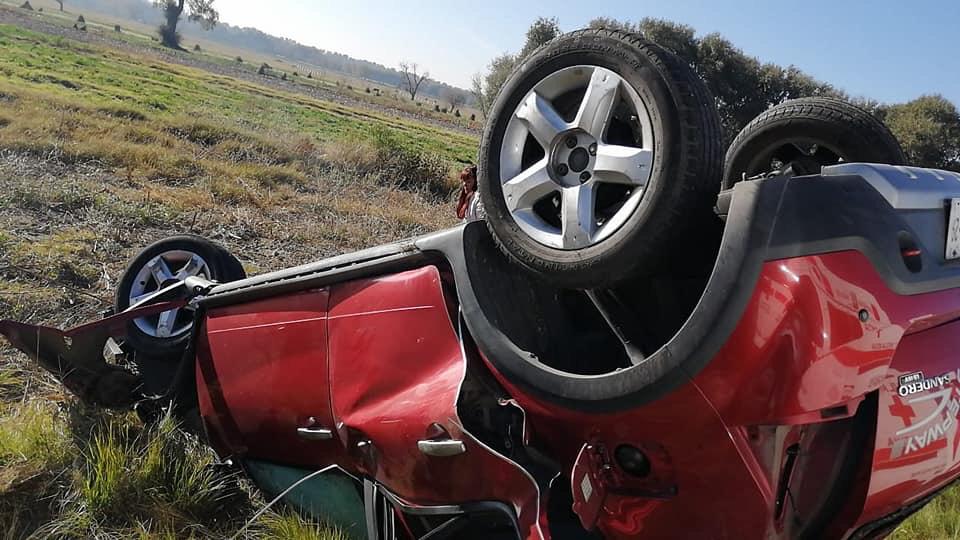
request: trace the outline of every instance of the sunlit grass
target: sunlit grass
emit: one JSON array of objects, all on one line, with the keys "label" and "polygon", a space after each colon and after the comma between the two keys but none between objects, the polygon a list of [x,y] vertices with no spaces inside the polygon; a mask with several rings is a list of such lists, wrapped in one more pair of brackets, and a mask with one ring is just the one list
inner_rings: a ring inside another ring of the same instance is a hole
[{"label": "sunlit grass", "polygon": [[[39,399],[27,399],[13,406],[5,409],[0,417],[0,467],[6,467],[18,464],[26,464],[29,469],[39,472],[64,465],[69,456],[69,434],[64,420],[57,411],[55,404]],[[10,385],[12,376],[8,374],[0,378],[0,387],[4,383],[3,377]]]},{"label": "sunlit grass", "polygon": [[890,537],[895,540],[955,540],[960,539],[960,487],[953,487],[940,494],[922,509],[902,523]]},{"label": "sunlit grass", "polygon": [[348,536],[337,530],[332,530],[319,524],[308,521],[298,514],[288,510],[269,513],[260,518],[258,531],[262,538],[267,538],[279,540],[348,540]]}]

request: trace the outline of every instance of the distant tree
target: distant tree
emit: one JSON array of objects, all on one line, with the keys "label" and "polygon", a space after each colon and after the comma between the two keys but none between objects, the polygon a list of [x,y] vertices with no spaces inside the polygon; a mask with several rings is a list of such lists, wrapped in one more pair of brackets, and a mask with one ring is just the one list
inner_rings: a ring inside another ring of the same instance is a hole
[{"label": "distant tree", "polygon": [[901,143],[907,156],[909,163],[920,166],[950,170],[960,172],[960,113],[955,105],[940,95],[926,95],[906,103],[886,107],[883,115],[888,126]]},{"label": "distant tree", "polygon": [[159,33],[163,44],[168,47],[180,49],[180,37],[177,28],[182,15],[187,11],[189,21],[200,22],[204,29],[211,30],[219,21],[219,13],[213,6],[215,0],[153,0],[154,6],[162,10],[165,21],[159,28]]},{"label": "distant tree", "polygon": [[453,110],[457,109],[465,104],[467,98],[462,91],[449,88],[443,92],[442,99],[449,105],[449,109]]},{"label": "distant tree", "polygon": [[562,31],[556,18],[540,17],[531,24],[526,33],[524,44],[518,54],[504,53],[494,58],[490,63],[486,74],[480,79],[474,77],[471,93],[473,93],[484,117],[511,73],[520,61],[539,47],[560,35]]},{"label": "distant tree", "polygon": [[422,73],[418,73],[418,67],[417,63],[400,62],[399,66],[402,76],[401,83],[402,87],[410,96],[411,101],[415,100],[416,95],[424,81],[429,77],[429,73],[425,71]]},{"label": "distant tree", "polygon": [[58,4],[61,12],[65,11],[64,10],[64,5],[63,7],[64,1],[65,0],[55,0]]},{"label": "distant tree", "polygon": [[471,92],[483,118],[486,118],[489,104],[487,100],[485,85],[485,79],[483,73],[475,73],[471,82]]},{"label": "distant tree", "polygon": [[506,82],[513,70],[517,62],[517,57],[508,53],[504,53],[492,60],[488,67],[488,71],[484,79],[484,95],[488,108],[492,106],[500,90]]}]

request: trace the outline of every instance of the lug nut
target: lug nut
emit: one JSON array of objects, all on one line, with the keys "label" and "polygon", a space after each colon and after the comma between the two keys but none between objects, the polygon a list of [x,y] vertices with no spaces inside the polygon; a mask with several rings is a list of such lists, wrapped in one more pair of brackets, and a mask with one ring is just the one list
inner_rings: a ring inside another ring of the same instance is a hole
[{"label": "lug nut", "polygon": [[568,166],[565,164],[561,164],[557,166],[556,171],[559,175],[563,176],[566,175],[569,171]]},{"label": "lug nut", "polygon": [[597,143],[593,143],[589,146],[588,151],[591,156],[595,156],[597,152],[597,147],[598,149]]},{"label": "lug nut", "polygon": [[585,171],[580,174],[580,179],[581,183],[583,183],[587,181],[591,178],[591,174],[589,172]]},{"label": "lug nut", "polygon": [[571,149],[575,148],[577,145],[577,137],[575,136],[570,136],[566,138],[565,143],[568,148]]}]

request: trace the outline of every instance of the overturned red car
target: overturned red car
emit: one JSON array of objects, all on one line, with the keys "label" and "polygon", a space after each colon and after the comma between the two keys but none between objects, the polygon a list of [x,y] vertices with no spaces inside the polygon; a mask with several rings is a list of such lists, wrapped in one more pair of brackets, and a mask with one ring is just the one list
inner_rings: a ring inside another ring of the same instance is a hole
[{"label": "overturned red car", "polygon": [[237,260],[214,243],[186,236],[162,240],[136,256],[118,287],[115,315],[67,331],[2,321],[0,331],[85,401],[107,407],[133,407],[148,417],[167,407],[267,492],[355,537],[387,540],[431,538],[730,538],[882,538],[960,475],[960,256],[960,174],[905,166],[902,151],[885,127],[860,109],[826,97],[788,101],[753,120],[722,155],[719,118],[711,97],[695,73],[672,54],[632,34],[594,29],[564,35],[531,54],[509,79],[492,110],[481,144],[479,183],[486,219],[417,238],[246,279]]}]

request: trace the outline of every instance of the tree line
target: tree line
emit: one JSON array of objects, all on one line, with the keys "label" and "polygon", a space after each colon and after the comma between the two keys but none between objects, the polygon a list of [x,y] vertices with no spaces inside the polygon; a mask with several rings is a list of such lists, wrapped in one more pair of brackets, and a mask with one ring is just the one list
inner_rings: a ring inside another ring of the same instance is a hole
[{"label": "tree line", "polygon": [[[814,96],[827,96],[845,99],[864,107],[885,122],[900,142],[911,164],[960,172],[960,114],[952,102],[938,94],[924,95],[906,103],[884,104],[868,98],[852,97],[830,84],[816,79],[794,66],[783,67],[774,63],[761,63],[757,58],[749,56],[717,32],[699,37],[691,26],[654,18],[646,18],[633,22],[600,17],[589,22],[591,28],[617,29],[638,33],[653,42],[673,52],[685,61],[703,78],[714,96],[728,143],[749,122],[766,109],[789,99]],[[563,33],[556,18],[540,17],[529,26],[523,48],[516,53],[504,53],[491,60],[486,71],[474,76],[471,89],[480,110],[485,114],[515,66],[533,50]]]}]

